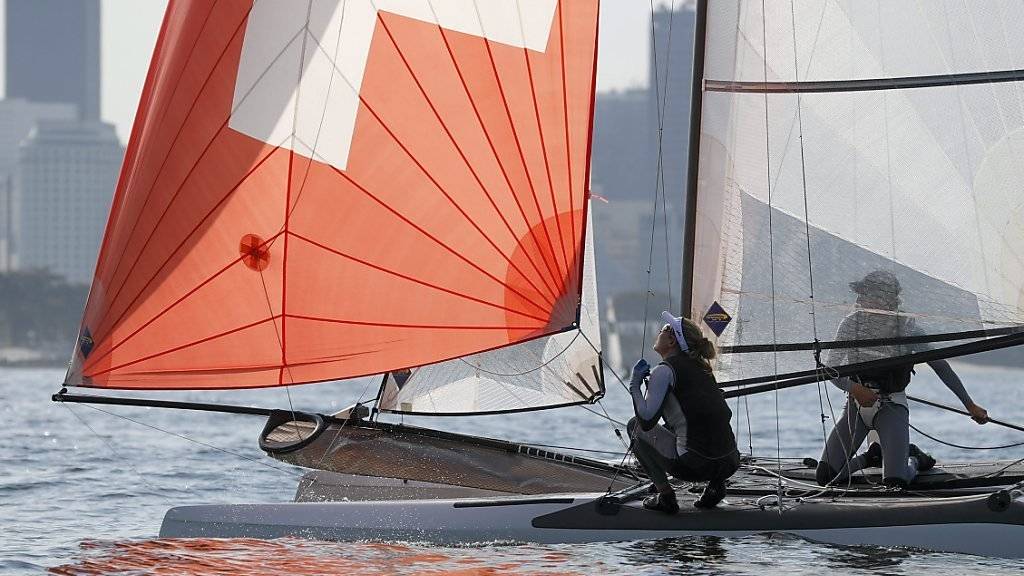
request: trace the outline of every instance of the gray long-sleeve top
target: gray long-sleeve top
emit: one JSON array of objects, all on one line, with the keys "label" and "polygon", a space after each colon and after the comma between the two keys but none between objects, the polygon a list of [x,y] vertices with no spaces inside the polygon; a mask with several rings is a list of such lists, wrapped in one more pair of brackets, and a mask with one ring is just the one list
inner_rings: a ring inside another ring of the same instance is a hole
[{"label": "gray long-sleeve top", "polygon": [[[862,310],[856,310],[841,321],[835,340],[840,341],[902,337],[921,336],[926,335],[914,323],[913,318],[892,314]],[[924,343],[840,349],[830,349],[827,363],[831,366],[863,362],[928,350],[928,345]],[[957,375],[945,359],[927,362],[946,386],[955,394],[965,407],[972,405],[973,401]],[[850,377],[841,377],[832,380],[833,385],[848,393],[854,382]]]},{"label": "gray long-sleeve top", "polygon": [[643,378],[635,374],[630,384],[630,391],[636,416],[642,429],[646,431],[651,429],[657,424],[659,419],[664,418],[666,426],[676,437],[677,455],[686,452],[687,436],[687,421],[675,396],[671,393],[672,387],[676,385],[674,373],[671,367],[666,364],[658,364],[652,371],[648,380],[645,395],[641,388]]}]

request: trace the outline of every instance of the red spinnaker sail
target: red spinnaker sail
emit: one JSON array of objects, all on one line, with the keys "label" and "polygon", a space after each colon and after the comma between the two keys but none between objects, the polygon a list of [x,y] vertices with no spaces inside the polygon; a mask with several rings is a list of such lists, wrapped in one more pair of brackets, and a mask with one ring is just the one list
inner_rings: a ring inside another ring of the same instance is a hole
[{"label": "red spinnaker sail", "polygon": [[596,50],[597,0],[429,0],[317,0],[290,2],[255,0],[171,0],[157,45],[119,182],[67,384],[102,387],[162,389],[260,387],[338,379],[427,364],[558,332],[574,324],[579,299]]}]

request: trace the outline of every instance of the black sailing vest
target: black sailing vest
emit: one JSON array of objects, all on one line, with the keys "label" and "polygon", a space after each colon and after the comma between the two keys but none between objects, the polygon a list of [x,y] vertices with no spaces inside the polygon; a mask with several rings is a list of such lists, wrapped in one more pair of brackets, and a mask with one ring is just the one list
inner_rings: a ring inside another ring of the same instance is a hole
[{"label": "black sailing vest", "polygon": [[856,374],[863,384],[878,388],[883,393],[890,394],[904,391],[909,384],[911,377],[914,372],[914,364],[904,364],[896,366],[878,369],[862,370]]},{"label": "black sailing vest", "polygon": [[701,362],[681,353],[661,361],[672,369],[674,374],[673,392],[686,419],[687,450],[704,457],[714,459],[729,455],[736,451],[736,443],[730,423],[732,414],[712,373],[706,371]]}]

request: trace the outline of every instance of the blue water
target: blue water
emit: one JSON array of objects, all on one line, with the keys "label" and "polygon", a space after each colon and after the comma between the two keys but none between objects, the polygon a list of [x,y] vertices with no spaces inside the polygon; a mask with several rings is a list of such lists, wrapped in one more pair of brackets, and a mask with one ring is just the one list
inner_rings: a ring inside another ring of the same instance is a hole
[{"label": "blue water", "polygon": [[[829,546],[783,536],[760,536],[734,539],[686,538],[646,542],[576,545],[487,545],[450,548],[403,542],[329,543],[294,540],[159,540],[155,538],[165,509],[181,504],[290,501],[301,471],[264,456],[255,444],[262,418],[169,410],[53,404],[49,399],[63,377],[61,369],[0,370],[0,511],[0,574],[52,572],[62,574],[443,574],[817,574],[831,570],[849,574],[1021,574],[1024,562],[893,548]],[[818,387],[812,386],[762,396],[732,407],[739,421],[741,449],[763,455],[816,456],[823,442]],[[470,418],[405,420],[419,424],[508,439],[612,451],[623,450],[608,421],[578,407],[558,411]],[[275,407],[330,411],[376,391],[374,382],[363,381],[258,391],[165,393],[159,397]],[[1024,423],[1022,372],[956,365],[971,394],[995,418]],[[912,422],[930,435],[958,443],[982,446],[1024,441],[1024,434],[992,425],[978,426],[965,417],[925,407],[913,407]],[[911,439],[943,461],[1024,458],[1024,447],[991,452],[958,450],[913,434]],[[957,402],[927,368],[914,379],[913,394],[951,404]],[[612,378],[603,406],[613,418],[624,421],[631,413],[626,394]],[[843,400],[834,388],[828,395],[838,414]]]}]

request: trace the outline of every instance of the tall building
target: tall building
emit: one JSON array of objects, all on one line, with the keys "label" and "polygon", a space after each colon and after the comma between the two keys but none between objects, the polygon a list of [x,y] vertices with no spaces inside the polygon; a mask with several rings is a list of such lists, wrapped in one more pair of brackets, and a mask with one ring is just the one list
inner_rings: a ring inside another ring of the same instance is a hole
[{"label": "tall building", "polygon": [[19,269],[46,268],[74,283],[88,283],[91,279],[124,152],[113,125],[99,122],[51,121],[41,121],[21,147],[15,181],[16,196],[20,215],[17,237]]},{"label": "tall building", "polygon": [[7,272],[13,268],[13,256],[17,248],[14,242],[17,216],[16,200],[13,187],[15,170],[19,158],[20,146],[40,120],[59,120],[70,121],[76,119],[77,111],[74,105],[61,103],[51,104],[29,102],[22,99],[9,99],[0,101],[0,272]]},{"label": "tall building", "polygon": [[6,97],[23,99],[39,103],[68,103],[76,106],[81,119],[88,121],[98,120],[100,112],[100,9],[99,0],[6,0]]}]

